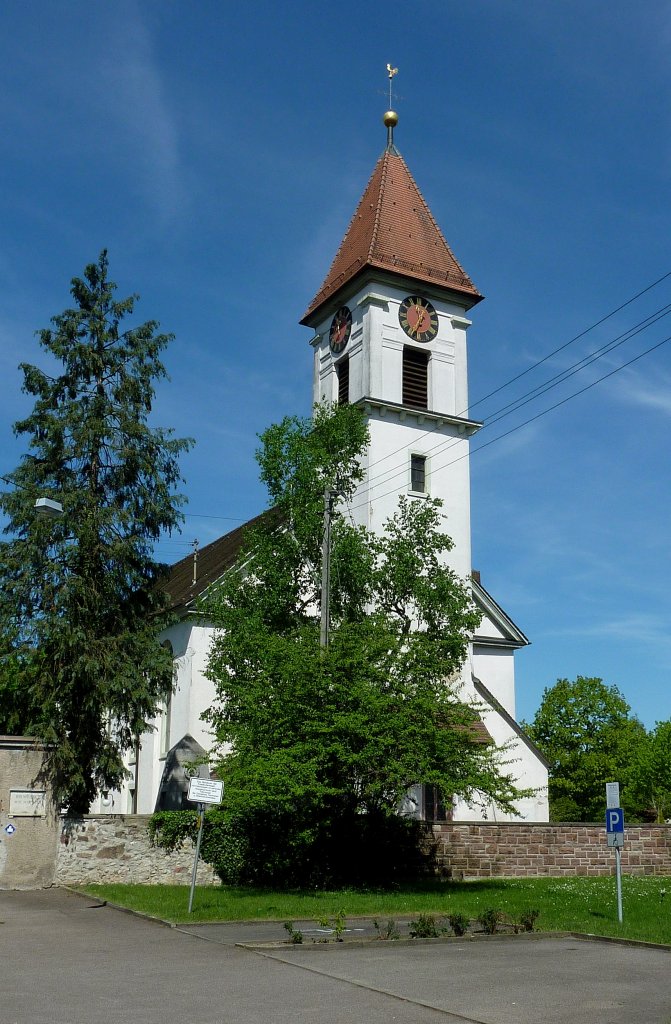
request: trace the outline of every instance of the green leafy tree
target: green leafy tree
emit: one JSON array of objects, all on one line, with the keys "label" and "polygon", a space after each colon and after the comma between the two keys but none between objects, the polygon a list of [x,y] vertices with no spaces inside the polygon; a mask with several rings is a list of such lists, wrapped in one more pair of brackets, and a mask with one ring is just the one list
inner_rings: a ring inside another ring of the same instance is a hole
[{"label": "green leafy tree", "polygon": [[[221,770],[227,783],[227,806],[238,816],[269,816],[283,824],[277,829],[281,842],[318,846],[323,835],[350,834],[352,823],[394,817],[412,783],[434,784],[447,801],[455,794],[474,801],[486,800],[510,810],[518,793],[494,746],[482,743],[475,728],[479,712],[462,698],[456,680],[466,655],[468,639],[480,620],[467,588],[444,563],[453,542],[443,532],[439,500],[402,500],[381,537],[353,525],[346,508],[361,477],[360,458],[368,440],[361,411],[348,405],[335,410],[318,407],[313,421],[288,419],[264,433],[258,460],[274,508],[248,536],[237,570],[228,573],[207,606],[218,628],[211,650],[208,671],[217,688],[218,701],[208,714],[222,750]],[[319,634],[323,488],[327,484],[338,488],[341,497],[333,519],[331,576],[332,620],[329,647],[320,649]]]},{"label": "green leafy tree", "polygon": [[639,747],[632,766],[631,786],[638,802],[659,824],[671,819],[671,720],[658,722]]},{"label": "green leafy tree", "polygon": [[576,821],[601,821],[605,812],[605,782],[618,781],[624,785],[621,798],[626,810],[637,815],[640,809],[632,800],[633,794],[628,786],[636,753],[646,736],[643,724],[630,714],[630,707],[616,686],[605,684],[600,678],[579,677],[574,681],[560,679],[551,687],[545,689],[540,706],[531,724],[524,727],[550,762],[549,798],[551,820]]},{"label": "green leafy tree", "polygon": [[[171,687],[171,660],[156,638],[163,621],[161,591],[155,587],[161,570],[153,555],[153,545],[163,531],[173,531],[181,520],[181,499],[173,493],[180,480],[178,457],[190,444],[148,424],[156,381],[167,375],[159,357],[171,336],[158,333],[156,321],[127,327],[137,296],[115,300],[115,284],[108,279],[108,260],[106,252],[70,285],[75,305],[52,319],[53,327],[39,332],[40,345],[49,354],[48,371],[23,363],[24,392],[35,399],[31,414],[14,425],[17,436],[28,438],[29,451],[6,480],[14,486],[0,497],[0,507],[9,520],[0,549],[0,617],[4,635],[13,639],[5,658],[6,680],[21,677],[24,689],[14,715],[47,745],[43,775],[52,785],[55,802],[75,813],[86,812],[97,790],[118,787],[124,775],[123,755],[145,729],[161,698]],[[33,507],[37,497],[52,497],[63,504],[63,516],[46,522],[35,519]]]}]

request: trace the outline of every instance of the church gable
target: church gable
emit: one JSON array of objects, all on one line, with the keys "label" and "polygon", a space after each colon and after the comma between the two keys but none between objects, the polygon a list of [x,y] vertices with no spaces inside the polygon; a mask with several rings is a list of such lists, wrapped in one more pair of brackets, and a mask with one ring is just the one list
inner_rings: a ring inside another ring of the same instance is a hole
[{"label": "church gable", "polygon": [[482,585],[479,572],[473,570],[472,577],[472,596],[475,604],[482,612],[481,622],[473,638],[474,645],[507,647],[513,649],[526,646],[531,642]]}]

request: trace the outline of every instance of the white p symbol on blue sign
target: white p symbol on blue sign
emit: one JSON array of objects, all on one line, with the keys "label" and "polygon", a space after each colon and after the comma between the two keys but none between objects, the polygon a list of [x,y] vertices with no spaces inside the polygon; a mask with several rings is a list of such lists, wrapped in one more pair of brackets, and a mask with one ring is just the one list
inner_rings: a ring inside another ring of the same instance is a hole
[{"label": "white p symbol on blue sign", "polygon": [[606,828],[608,833],[624,832],[624,813],[622,808],[608,808],[606,814]]}]

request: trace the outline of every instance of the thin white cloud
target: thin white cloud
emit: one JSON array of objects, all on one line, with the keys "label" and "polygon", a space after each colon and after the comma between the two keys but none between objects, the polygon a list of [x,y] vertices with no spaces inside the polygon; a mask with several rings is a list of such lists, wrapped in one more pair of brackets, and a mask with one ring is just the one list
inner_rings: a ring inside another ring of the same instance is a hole
[{"label": "thin white cloud", "polygon": [[669,631],[667,619],[653,612],[649,613],[639,612],[596,621],[590,624],[559,630],[549,630],[547,635],[616,640],[630,644],[643,645],[657,645],[661,648],[671,649],[671,635]]},{"label": "thin white cloud", "polygon": [[144,195],[166,220],[171,219],[185,199],[185,191],[181,179],[177,123],[168,100],[158,58],[154,51],[153,41],[137,4],[131,0],[118,8],[118,16],[107,25],[110,30],[119,25],[118,33],[105,40],[104,53],[100,55],[97,69],[100,85],[100,95],[128,148],[125,160],[127,170],[136,173]]},{"label": "thin white cloud", "polygon": [[671,417],[671,374],[657,372],[644,376],[642,372],[625,371],[617,389],[618,397],[629,404],[650,408]]}]

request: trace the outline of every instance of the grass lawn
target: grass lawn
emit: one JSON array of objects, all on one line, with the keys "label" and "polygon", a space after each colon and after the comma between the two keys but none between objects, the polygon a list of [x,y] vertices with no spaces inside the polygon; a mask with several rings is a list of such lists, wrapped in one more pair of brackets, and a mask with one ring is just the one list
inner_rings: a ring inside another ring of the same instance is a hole
[{"label": "grass lawn", "polygon": [[557,879],[484,880],[465,882],[424,882],[391,890],[281,891],[214,886],[196,888],[193,914],[187,914],[189,886],[137,885],[90,885],[80,888],[83,892],[175,923],[263,919],[310,920],[344,911],[346,917],[373,916],[382,919],[425,913],[438,915],[460,912],[474,919],[486,908],[500,910],[515,919],[527,909],[538,909],[537,931],[567,930],[671,944],[671,879],[657,876],[623,876],[623,925],[618,925],[615,879],[578,877]]}]

